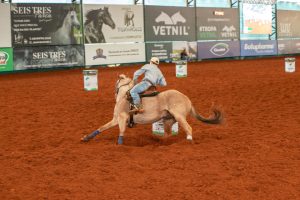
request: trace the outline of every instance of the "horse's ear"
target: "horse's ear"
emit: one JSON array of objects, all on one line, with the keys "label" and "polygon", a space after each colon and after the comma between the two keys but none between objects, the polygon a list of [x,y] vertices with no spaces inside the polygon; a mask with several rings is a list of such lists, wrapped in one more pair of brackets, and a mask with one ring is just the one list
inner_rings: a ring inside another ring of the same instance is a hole
[{"label": "horse's ear", "polygon": [[126,75],[122,74],[121,73],[118,77],[120,78],[118,79],[125,79],[126,77]]}]

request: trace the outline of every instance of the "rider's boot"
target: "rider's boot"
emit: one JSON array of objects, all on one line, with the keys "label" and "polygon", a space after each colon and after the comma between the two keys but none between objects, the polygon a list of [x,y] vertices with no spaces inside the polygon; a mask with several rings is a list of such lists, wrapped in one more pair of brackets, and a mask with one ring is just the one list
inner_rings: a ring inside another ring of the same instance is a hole
[{"label": "rider's boot", "polygon": [[137,104],[139,105],[134,105],[132,110],[129,112],[136,113],[143,113],[144,111],[142,104]]}]

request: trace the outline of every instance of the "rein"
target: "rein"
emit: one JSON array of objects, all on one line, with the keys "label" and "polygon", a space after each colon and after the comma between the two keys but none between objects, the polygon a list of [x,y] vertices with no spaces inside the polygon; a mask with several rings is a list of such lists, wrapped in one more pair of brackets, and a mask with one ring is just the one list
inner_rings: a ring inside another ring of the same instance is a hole
[{"label": "rein", "polygon": [[[118,96],[119,91],[121,87],[129,85],[132,81],[131,79],[129,82],[118,87],[117,86],[116,88],[116,93]],[[120,78],[116,84],[116,87],[118,83],[119,83],[121,79]]]}]

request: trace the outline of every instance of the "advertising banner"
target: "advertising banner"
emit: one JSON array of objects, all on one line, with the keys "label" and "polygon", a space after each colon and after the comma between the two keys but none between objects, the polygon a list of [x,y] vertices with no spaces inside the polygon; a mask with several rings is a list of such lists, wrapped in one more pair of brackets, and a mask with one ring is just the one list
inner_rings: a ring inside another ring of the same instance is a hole
[{"label": "advertising banner", "polygon": [[17,70],[35,69],[42,68],[63,67],[82,66],[84,65],[84,50],[82,45],[69,45],[65,46],[48,46],[32,47],[14,48],[14,69]]},{"label": "advertising banner", "polygon": [[198,42],[198,59],[218,58],[231,57],[235,57],[240,56],[240,45],[239,41],[215,41],[213,42]]},{"label": "advertising banner", "polygon": [[12,48],[0,48],[0,72],[13,71],[13,52]]},{"label": "advertising banner", "polygon": [[29,46],[52,45],[57,45],[80,44],[82,43],[81,18],[80,5],[72,4],[35,4],[24,3],[20,4],[11,4],[12,38],[13,46],[16,47]]},{"label": "advertising banner", "polygon": [[235,39],[239,39],[239,16],[238,9],[230,8],[196,8],[197,20],[197,40],[220,40]]},{"label": "advertising banner", "polygon": [[295,53],[299,54],[300,52],[300,41],[299,39],[297,40],[280,40],[276,41],[278,42],[278,54],[297,54]]},{"label": "advertising banner", "polygon": [[6,3],[0,3],[0,22],[1,32],[0,43],[0,47],[10,47],[12,46],[11,41],[11,23],[10,8],[10,4]]},{"label": "advertising banner", "polygon": [[143,43],[136,43],[128,44],[124,43],[120,43],[118,44],[86,44],[85,47],[85,55],[86,65],[91,65],[112,64],[131,63],[138,62],[145,62],[145,44]]},{"label": "advertising banner", "polygon": [[158,6],[145,6],[145,33],[146,41],[196,41],[195,34],[195,8],[180,7]]},{"label": "advertising banner", "polygon": [[277,37],[280,38],[293,38],[300,37],[300,28],[299,24],[300,18],[300,11],[284,10],[277,10]]},{"label": "advertising banner", "polygon": [[106,5],[96,4],[94,5],[84,5],[83,10],[84,16],[83,21],[84,25],[85,43],[91,43],[130,42],[144,42],[144,25],[143,6],[135,5]]},{"label": "advertising banner", "polygon": [[185,51],[186,55],[187,53],[187,58],[189,61],[193,60],[197,60],[197,43],[196,41],[192,42],[180,41],[176,41],[172,43],[172,49],[173,61],[180,60],[181,60],[181,53]]},{"label": "advertising banner", "polygon": [[270,3],[269,5],[263,4],[252,4],[244,3],[242,4],[243,16],[243,25],[242,29],[244,34],[271,34],[272,32],[272,6]]},{"label": "advertising banner", "polygon": [[170,60],[170,56],[172,51],[172,43],[170,42],[158,42],[156,43],[147,43],[146,46],[146,54],[147,60],[148,62],[151,58],[152,57],[157,57],[161,60],[159,61]]},{"label": "advertising banner", "polygon": [[269,55],[276,55],[277,53],[277,41],[275,40],[244,40],[246,41],[241,41],[241,56],[252,56]]}]

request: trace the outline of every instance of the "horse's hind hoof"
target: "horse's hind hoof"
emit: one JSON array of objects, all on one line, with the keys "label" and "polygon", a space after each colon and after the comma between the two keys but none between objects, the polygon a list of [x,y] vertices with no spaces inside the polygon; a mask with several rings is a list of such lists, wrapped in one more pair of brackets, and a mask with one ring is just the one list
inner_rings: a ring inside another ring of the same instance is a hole
[{"label": "horse's hind hoof", "polygon": [[89,135],[85,135],[85,136],[81,138],[81,141],[83,142],[87,142],[91,139],[87,136]]}]

